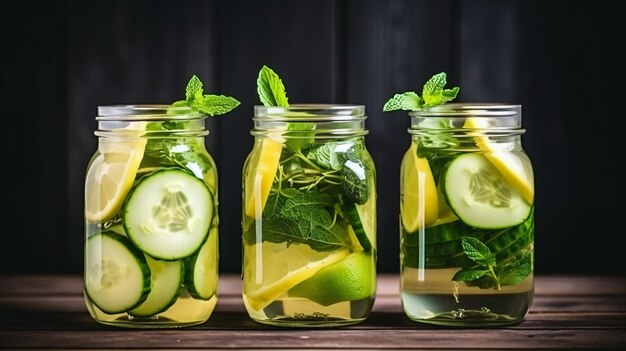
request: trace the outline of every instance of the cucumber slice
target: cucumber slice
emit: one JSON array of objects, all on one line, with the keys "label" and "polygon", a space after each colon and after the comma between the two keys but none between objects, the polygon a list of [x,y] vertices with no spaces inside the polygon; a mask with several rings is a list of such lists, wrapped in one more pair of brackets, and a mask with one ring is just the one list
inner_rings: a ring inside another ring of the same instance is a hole
[{"label": "cucumber slice", "polygon": [[374,213],[366,214],[363,210],[366,206],[359,206],[351,202],[346,202],[346,211],[353,230],[364,252],[371,252],[372,246],[370,239],[374,237],[376,229],[376,218],[372,218]]},{"label": "cucumber slice", "polygon": [[189,172],[179,169],[164,169],[143,177],[134,187],[131,191],[122,212],[125,230],[132,242],[142,251],[156,259],[173,261],[189,256],[199,249],[207,237],[214,211],[214,198],[205,183]]},{"label": "cucumber slice", "polygon": [[138,307],[128,312],[131,315],[141,317],[153,316],[166,310],[175,303],[182,289],[184,266],[182,261],[160,261],[153,259],[146,255],[146,259],[151,271],[151,290],[146,300]]},{"label": "cucumber slice", "polygon": [[517,255],[523,251],[527,248],[533,243],[534,235],[534,224],[528,228],[528,232],[510,245],[504,249],[500,252],[496,254],[496,260],[503,261],[507,260],[512,257]]},{"label": "cucumber slice", "polygon": [[[469,226],[457,219],[453,221],[425,228],[425,234],[424,236],[426,244],[431,244],[455,240],[459,239],[463,236],[471,236],[480,239],[485,235],[484,231],[479,229],[473,228]],[[415,235],[416,239],[418,236],[418,232],[407,235]]]},{"label": "cucumber slice", "polygon": [[112,232],[106,232],[92,235],[87,241],[85,247],[85,290],[90,300],[101,310],[106,313],[119,313],[128,311],[140,305],[148,296],[151,290],[150,278],[151,272],[143,253],[136,249],[126,237]]},{"label": "cucumber slice", "polygon": [[490,238],[485,243],[490,249],[493,253],[498,253],[502,251],[511,245],[518,240],[523,237],[527,237],[531,228],[534,224],[534,211],[531,211],[531,214],[525,222],[517,226],[508,228],[498,231]]},{"label": "cucumber slice", "polygon": [[443,176],[443,187],[444,195],[450,207],[463,222],[475,228],[490,229],[499,229],[514,226],[524,222],[530,213],[531,207],[524,199],[520,192],[510,185],[498,170],[480,153],[468,153],[457,157],[450,162]]},{"label": "cucumber slice", "polygon": [[196,298],[204,300],[209,300],[215,295],[217,288],[217,281],[218,273],[217,269],[218,259],[217,249],[218,245],[217,230],[217,226],[213,226],[206,241],[196,253],[187,259],[185,278],[185,284],[190,295]]}]

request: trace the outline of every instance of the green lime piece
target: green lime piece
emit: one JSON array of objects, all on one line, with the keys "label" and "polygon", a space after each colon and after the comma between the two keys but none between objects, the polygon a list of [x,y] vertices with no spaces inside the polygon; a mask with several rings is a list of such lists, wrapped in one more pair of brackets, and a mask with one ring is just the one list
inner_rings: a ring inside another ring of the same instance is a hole
[{"label": "green lime piece", "polygon": [[375,263],[370,253],[362,252],[356,252],[349,255],[344,259],[334,264],[320,270],[313,276],[297,285],[289,290],[289,297],[302,297],[324,306],[332,305],[339,302],[359,300],[368,298],[374,295],[376,289],[375,274]]}]

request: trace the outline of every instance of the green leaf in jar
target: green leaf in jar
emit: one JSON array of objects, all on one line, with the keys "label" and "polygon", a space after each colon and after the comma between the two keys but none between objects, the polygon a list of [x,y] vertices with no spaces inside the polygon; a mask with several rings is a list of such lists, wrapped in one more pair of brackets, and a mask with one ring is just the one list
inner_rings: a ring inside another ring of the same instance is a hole
[{"label": "green leaf in jar", "polygon": [[488,274],[489,274],[489,270],[479,269],[462,269],[456,273],[452,279],[454,281],[473,281],[482,277]]},{"label": "green leaf in jar", "polygon": [[[264,211],[261,225],[262,235],[262,240],[277,243],[285,242],[290,243],[303,243],[307,244],[316,251],[329,251],[350,245],[346,230],[334,217],[334,205],[330,196],[313,190],[309,191],[299,191],[295,189],[284,189],[280,192],[274,192],[269,197]],[[253,228],[244,234],[244,240],[249,244],[254,243],[257,239]]]},{"label": "green leaf in jar", "polygon": [[462,239],[462,245],[464,252],[471,260],[480,265],[487,266],[494,266],[496,263],[495,256],[485,244],[481,241],[475,238],[464,236]]},{"label": "green leaf in jar", "polygon": [[528,277],[532,272],[532,253],[527,253],[518,260],[504,266],[500,268],[497,272],[498,278],[500,282],[500,285],[514,285],[518,284]]}]

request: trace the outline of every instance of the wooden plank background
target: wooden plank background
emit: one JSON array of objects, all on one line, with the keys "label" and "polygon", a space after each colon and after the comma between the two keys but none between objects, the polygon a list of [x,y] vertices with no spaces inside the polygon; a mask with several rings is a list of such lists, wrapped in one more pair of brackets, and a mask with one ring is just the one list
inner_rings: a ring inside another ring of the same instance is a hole
[{"label": "wooden plank background", "polygon": [[0,277],[0,349],[61,349],[65,350],[110,349],[304,349],[331,349],[335,350],[356,349],[464,350],[579,349],[624,349],[626,342],[626,280],[624,276],[599,277],[595,276],[537,276],[534,302],[530,312],[520,324],[496,328],[455,328],[422,324],[411,321],[405,315],[400,302],[398,275],[379,275],[376,302],[368,319],[362,323],[340,328],[323,328],[311,329],[270,327],[253,322],[245,311],[241,297],[241,281],[238,275],[228,274],[219,277],[219,298],[215,311],[207,322],[192,327],[175,330],[130,330],[100,325],[93,321],[86,311],[82,295],[82,278],[78,276],[22,276]]},{"label": "wooden plank background", "polygon": [[240,272],[240,177],[242,164],[250,149],[253,105],[258,103],[254,82],[261,64],[268,64],[283,76],[292,102],[325,102],[365,104],[369,116],[367,144],[377,164],[379,180],[379,270],[386,272],[398,271],[398,177],[400,160],[409,143],[407,116],[400,112],[382,115],[381,106],[394,92],[417,89],[428,76],[440,71],[448,72],[451,83],[462,86],[459,101],[499,101],[522,104],[527,133],[523,138],[524,147],[534,162],[537,182],[536,268],[539,273],[570,272],[605,274],[620,272],[622,252],[626,241],[621,223],[623,182],[618,166],[623,159],[620,128],[625,116],[620,104],[626,77],[624,54],[615,48],[624,42],[623,15],[611,1],[561,3],[540,1],[314,0],[299,1],[191,0],[90,1],[66,0],[58,1],[4,1],[1,8],[2,119],[4,123],[4,195],[7,208],[0,238],[0,273],[72,273],[82,271],[82,196],[85,167],[94,150],[97,105],[124,103],[166,103],[181,98],[186,81],[193,73],[200,75],[208,90],[236,96],[243,104],[230,115],[210,121],[207,142],[220,170],[221,271]]}]

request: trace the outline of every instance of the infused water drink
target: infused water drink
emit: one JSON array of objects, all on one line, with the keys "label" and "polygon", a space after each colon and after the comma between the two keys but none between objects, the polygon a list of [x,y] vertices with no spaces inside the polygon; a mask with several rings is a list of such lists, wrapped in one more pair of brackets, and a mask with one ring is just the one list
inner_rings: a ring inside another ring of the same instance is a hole
[{"label": "infused water drink", "polygon": [[245,164],[243,174],[243,299],[249,315],[256,321],[267,324],[296,327],[345,325],[360,322],[368,316],[374,301],[376,283],[376,188],[374,164],[365,146],[364,106],[334,105],[293,105],[289,107],[272,107],[256,106],[255,111],[254,146]]},{"label": "infused water drink", "polygon": [[204,137],[209,133],[205,128],[205,115],[188,107],[174,107],[167,105],[144,105],[140,106],[105,106],[99,108],[98,125],[98,148],[88,165],[85,184],[85,253],[84,280],[86,305],[93,318],[100,323],[125,327],[148,328],[178,327],[200,323],[208,319],[217,302],[218,258],[217,173],[214,161],[205,148]]},{"label": "infused water drink", "polygon": [[521,321],[529,310],[533,297],[534,203],[534,181],[532,165],[521,145],[521,107],[517,105],[448,104],[410,113],[412,122],[409,132],[412,136],[411,145],[402,162],[401,173],[401,288],[404,309],[411,319],[431,324],[481,326],[509,324]]}]

